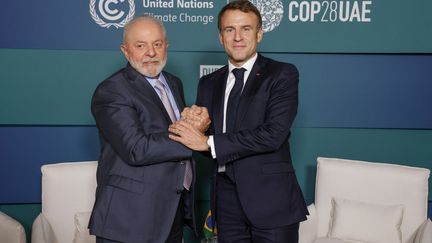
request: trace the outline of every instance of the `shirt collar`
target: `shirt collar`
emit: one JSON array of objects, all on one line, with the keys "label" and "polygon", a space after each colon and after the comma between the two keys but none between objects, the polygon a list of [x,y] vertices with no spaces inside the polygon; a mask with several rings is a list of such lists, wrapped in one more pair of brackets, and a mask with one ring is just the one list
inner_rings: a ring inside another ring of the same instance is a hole
[{"label": "shirt collar", "polygon": [[155,87],[157,79],[158,80],[159,80],[166,86],[164,87],[168,87],[167,81],[166,80],[164,76],[161,72],[157,78],[155,77],[150,77],[144,76],[145,78],[150,84],[154,89]]},{"label": "shirt collar", "polygon": [[228,62],[229,72],[231,73],[232,70],[236,68],[245,68],[246,70],[246,71],[250,72],[258,56],[258,53],[254,53],[256,54],[247,61],[240,67],[237,67],[233,65],[229,60]]}]

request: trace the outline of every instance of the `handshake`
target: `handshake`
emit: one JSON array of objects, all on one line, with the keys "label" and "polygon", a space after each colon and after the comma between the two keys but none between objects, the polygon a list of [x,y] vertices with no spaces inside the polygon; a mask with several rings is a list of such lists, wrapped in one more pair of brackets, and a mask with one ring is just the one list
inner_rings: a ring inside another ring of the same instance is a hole
[{"label": "handshake", "polygon": [[173,140],[181,143],[192,150],[199,151],[208,151],[209,147],[207,143],[208,138],[205,134],[209,127],[211,122],[207,108],[194,105],[190,106],[192,107],[187,107],[182,111],[180,120],[178,120],[169,126],[169,138]]}]

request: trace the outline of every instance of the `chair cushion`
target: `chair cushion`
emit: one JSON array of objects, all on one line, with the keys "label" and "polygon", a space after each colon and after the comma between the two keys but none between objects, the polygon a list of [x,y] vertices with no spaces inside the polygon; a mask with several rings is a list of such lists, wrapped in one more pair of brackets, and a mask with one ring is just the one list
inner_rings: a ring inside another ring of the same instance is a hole
[{"label": "chair cushion", "polygon": [[402,222],[403,212],[403,205],[393,205],[377,204],[334,198],[332,201],[333,206],[331,216],[330,227],[328,235],[329,238],[335,238],[345,240],[360,242],[389,243],[401,243],[401,232],[400,227]]},{"label": "chair cushion", "polygon": [[318,221],[318,237],[326,237],[329,231],[330,220],[330,216],[332,205],[332,198],[342,198],[357,201],[369,202],[376,204],[400,204],[404,206],[404,214],[401,227],[402,237],[402,243],[409,243],[416,231],[426,219],[427,211],[428,189],[428,180],[430,172],[428,169],[389,164],[377,163],[340,159],[319,157],[317,169],[315,197],[315,203],[317,211]]}]

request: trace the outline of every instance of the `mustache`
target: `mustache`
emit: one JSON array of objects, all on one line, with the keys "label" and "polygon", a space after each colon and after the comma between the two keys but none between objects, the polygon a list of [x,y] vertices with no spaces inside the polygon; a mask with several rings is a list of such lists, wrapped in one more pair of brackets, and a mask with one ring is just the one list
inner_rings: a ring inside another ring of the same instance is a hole
[{"label": "mustache", "polygon": [[161,59],[159,58],[147,58],[143,60],[142,59],[142,63],[152,62],[156,62],[160,63],[161,61]]}]

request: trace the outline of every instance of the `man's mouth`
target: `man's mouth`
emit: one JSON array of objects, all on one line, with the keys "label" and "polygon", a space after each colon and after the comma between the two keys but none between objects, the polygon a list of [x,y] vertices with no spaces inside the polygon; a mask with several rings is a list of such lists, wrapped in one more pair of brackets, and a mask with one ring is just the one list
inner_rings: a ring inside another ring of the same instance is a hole
[{"label": "man's mouth", "polygon": [[245,48],[245,45],[234,45],[233,48],[238,49]]},{"label": "man's mouth", "polygon": [[160,64],[160,60],[144,60],[143,63],[143,65],[158,65]]}]

